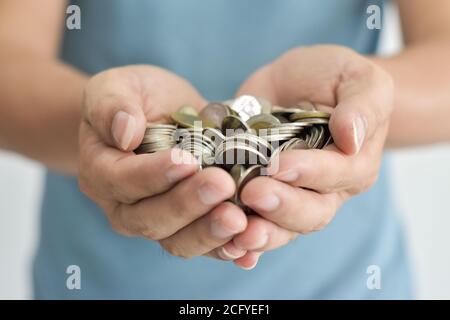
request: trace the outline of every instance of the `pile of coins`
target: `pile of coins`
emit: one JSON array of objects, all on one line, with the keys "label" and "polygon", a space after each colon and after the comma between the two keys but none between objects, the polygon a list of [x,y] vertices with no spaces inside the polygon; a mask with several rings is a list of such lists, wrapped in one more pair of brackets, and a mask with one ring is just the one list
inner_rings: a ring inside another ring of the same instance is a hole
[{"label": "pile of coins", "polygon": [[210,166],[218,166],[228,171],[236,182],[237,189],[232,201],[244,208],[240,200],[240,193],[245,185],[253,178],[267,174],[265,170],[271,161],[281,152],[294,149],[320,149],[333,142],[328,127],[330,113],[318,110],[313,103],[303,103],[290,107],[274,106],[265,99],[246,95],[223,102],[213,102],[206,105],[199,113],[191,106],[183,106],[176,112],[171,115],[172,124],[148,124],[142,143],[134,152],[138,154],[158,152],[176,147],[188,151],[196,157],[203,168]]}]

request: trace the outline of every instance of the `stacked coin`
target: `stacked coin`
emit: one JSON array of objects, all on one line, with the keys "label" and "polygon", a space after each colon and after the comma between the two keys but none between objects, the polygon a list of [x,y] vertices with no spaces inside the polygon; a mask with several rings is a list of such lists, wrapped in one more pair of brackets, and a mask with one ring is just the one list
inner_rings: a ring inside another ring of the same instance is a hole
[{"label": "stacked coin", "polygon": [[210,166],[218,166],[229,172],[235,181],[237,186],[235,196],[231,200],[242,207],[239,197],[242,189],[250,180],[258,176],[266,174],[265,169],[274,158],[281,152],[294,149],[322,149],[333,141],[328,128],[330,113],[317,110],[313,103],[303,103],[290,107],[273,106],[265,99],[246,95],[223,102],[213,102],[206,105],[199,113],[192,106],[183,106],[170,116],[174,124],[148,124],[143,141],[135,151],[138,154],[156,152],[176,147],[188,151],[198,159],[202,168]]}]

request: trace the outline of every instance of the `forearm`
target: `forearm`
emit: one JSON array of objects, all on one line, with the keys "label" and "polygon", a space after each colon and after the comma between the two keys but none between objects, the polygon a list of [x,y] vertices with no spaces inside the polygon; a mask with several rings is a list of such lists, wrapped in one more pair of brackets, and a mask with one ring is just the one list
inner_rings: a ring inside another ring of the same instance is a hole
[{"label": "forearm", "polygon": [[0,147],[14,151],[39,161],[51,168],[65,173],[74,174],[76,170],[78,151],[78,130],[82,100],[82,93],[87,77],[80,72],[52,58],[42,57],[31,52],[5,49],[0,55]]},{"label": "forearm", "polygon": [[387,58],[372,58],[375,62],[386,70],[393,77],[395,84],[395,103],[391,121],[389,134],[387,140],[387,147],[402,147],[450,141],[450,127],[449,123],[450,115],[450,67],[449,63],[450,51],[450,39],[441,38],[408,46],[403,52],[395,56]]}]

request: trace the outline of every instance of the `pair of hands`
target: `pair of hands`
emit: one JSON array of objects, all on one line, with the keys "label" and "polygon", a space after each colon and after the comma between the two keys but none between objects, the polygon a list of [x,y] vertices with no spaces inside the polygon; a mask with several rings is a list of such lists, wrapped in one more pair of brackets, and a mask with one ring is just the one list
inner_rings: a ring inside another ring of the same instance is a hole
[{"label": "pair of hands", "polygon": [[227,200],[234,194],[235,186],[231,176],[220,168],[209,168],[199,171],[195,160],[178,164],[172,161],[174,152],[188,159],[193,157],[181,150],[170,150],[160,153],[136,155],[131,151],[141,143],[147,122],[166,122],[170,113],[185,103],[200,108],[207,103],[187,81],[165,70],[151,66],[131,66],[107,70],[92,77],[85,90],[83,117],[80,129],[80,152],[79,175],[80,189],[104,210],[114,230],[125,235],[142,237],[157,241],[172,255],[187,257],[205,255],[224,260],[233,260],[235,264],[245,269],[253,268],[263,252],[283,246],[299,235],[319,230],[329,223],[340,206],[350,197],[367,189],[376,181],[393,102],[393,86],[391,78],[381,69],[365,58],[346,48],[334,46],[315,46],[292,49],[270,64],[259,69],[244,82],[237,95],[246,94],[265,97],[277,105],[288,106],[303,101],[311,101],[324,108],[331,108],[332,114],[329,125],[335,143],[322,150],[290,150],[279,155],[277,171],[269,169],[270,177],[258,177],[247,184],[241,195],[242,202],[259,214],[247,217],[242,210]]}]

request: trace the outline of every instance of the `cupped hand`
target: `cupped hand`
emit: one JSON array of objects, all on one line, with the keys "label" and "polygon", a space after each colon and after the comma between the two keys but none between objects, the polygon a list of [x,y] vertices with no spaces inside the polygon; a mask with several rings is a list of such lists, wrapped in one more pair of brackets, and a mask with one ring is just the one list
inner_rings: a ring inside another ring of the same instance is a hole
[{"label": "cupped hand", "polygon": [[[135,236],[158,241],[171,254],[184,257],[207,255],[223,259],[222,250],[216,250],[246,228],[247,218],[240,208],[225,201],[234,194],[235,186],[229,174],[218,168],[210,168],[200,171],[196,161],[189,153],[176,149],[150,154],[137,155],[132,152],[142,140],[147,122],[166,122],[170,113],[178,109],[180,105],[187,104],[199,108],[205,104],[204,100],[187,81],[165,70],[150,66],[129,66],[105,71],[92,77],[86,86],[80,135],[79,185],[81,190],[104,210],[114,230],[124,235]],[[242,255],[247,252],[236,250]]]},{"label": "cupped hand", "polygon": [[393,104],[393,82],[388,74],[367,59],[349,49],[336,46],[316,46],[307,48],[296,48],[283,55],[274,62],[259,69],[243,84],[237,95],[248,94],[264,97],[281,106],[290,106],[305,101],[311,101],[319,108],[332,112],[329,125],[334,143],[321,150],[292,150],[282,153],[272,161],[269,171],[270,177],[259,177],[249,182],[241,193],[242,202],[259,214],[250,216],[246,230],[224,246],[228,251],[239,250],[248,250],[247,254],[234,261],[238,264],[251,260],[256,266],[257,258],[261,253],[284,245],[301,234],[305,234],[322,229],[332,220],[337,210],[347,199],[368,189],[376,180],[379,169],[388,128],[388,124]]}]

